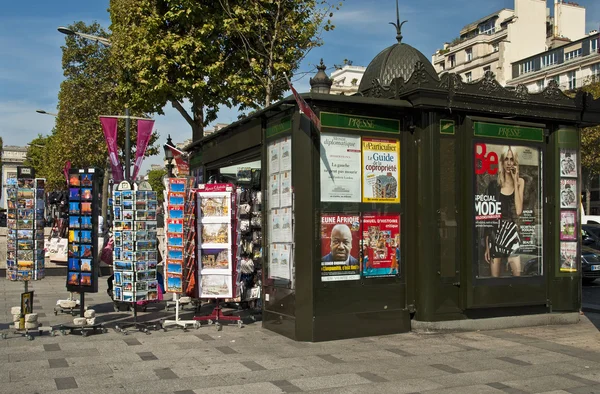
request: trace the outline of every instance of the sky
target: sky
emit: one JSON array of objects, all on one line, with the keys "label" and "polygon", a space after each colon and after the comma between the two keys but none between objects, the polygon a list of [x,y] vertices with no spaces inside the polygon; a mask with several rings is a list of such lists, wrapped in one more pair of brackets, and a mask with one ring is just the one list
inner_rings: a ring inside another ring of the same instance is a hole
[{"label": "sky", "polygon": [[[57,31],[57,27],[81,20],[87,23],[98,21],[103,27],[110,28],[109,0],[64,0],[58,1],[36,0],[4,1],[0,15],[0,133],[5,145],[25,145],[39,134],[49,134],[54,126],[55,117],[36,113],[36,109],[57,112],[59,86],[63,79],[60,48],[66,37]],[[309,79],[316,71],[315,67],[322,58],[331,74],[335,64],[343,64],[344,59],[351,60],[354,65],[365,66],[382,50],[395,43],[395,28],[387,23],[396,21],[394,0],[345,0],[341,10],[333,15],[334,30],[323,34],[324,45],[309,52],[301,65],[299,73],[308,72],[291,79],[299,93],[310,91]],[[419,50],[429,59],[436,50],[459,35],[460,28],[502,8],[514,8],[514,0],[487,0],[483,1],[463,0],[425,0],[415,1],[399,0],[400,19],[409,21],[402,27],[403,41]],[[159,144],[164,144],[169,133],[174,142],[182,142],[191,137],[191,130],[180,114],[169,106],[164,109],[165,115],[155,116],[155,128],[160,134]],[[600,28],[600,0],[577,0],[586,10],[586,31]],[[226,108],[219,111],[218,123],[229,123],[236,121],[239,113]],[[151,164],[162,164],[162,154],[145,159],[141,173],[144,174]],[[552,6],[553,0],[548,0],[548,7]]]}]

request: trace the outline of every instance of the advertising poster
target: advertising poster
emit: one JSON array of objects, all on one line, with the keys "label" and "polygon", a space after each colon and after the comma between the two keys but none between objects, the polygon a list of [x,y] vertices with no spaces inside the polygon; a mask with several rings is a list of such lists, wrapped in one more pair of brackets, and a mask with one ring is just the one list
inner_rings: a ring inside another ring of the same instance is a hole
[{"label": "advertising poster", "polygon": [[541,253],[543,244],[542,227],[541,161],[541,156],[538,148],[513,145],[499,145],[480,142],[474,144],[474,224],[475,238],[474,251],[477,276],[480,278],[542,275]]},{"label": "advertising poster", "polygon": [[388,203],[400,203],[400,145],[398,140],[367,138],[362,138],[362,188],[363,192],[362,201],[365,202]]},{"label": "advertising poster", "polygon": [[232,279],[231,275],[201,275],[201,298],[228,298],[232,297]]},{"label": "advertising poster", "polygon": [[280,205],[280,178],[279,174],[274,174],[269,176],[269,209],[278,208]]},{"label": "advertising poster", "polygon": [[576,179],[560,179],[560,198],[561,208],[577,208],[577,190]]},{"label": "advertising poster", "polygon": [[269,275],[270,278],[275,278],[289,280],[291,279],[290,258],[291,246],[286,244],[271,244],[270,247]]},{"label": "advertising poster", "polygon": [[566,240],[573,241],[577,240],[576,232],[576,211],[561,211],[560,232],[560,241]]},{"label": "advertising poster", "polygon": [[320,171],[321,201],[326,202],[361,202],[361,140],[359,136],[344,135],[336,134],[328,134],[322,133],[321,140],[320,154],[321,158]]},{"label": "advertising poster", "polygon": [[561,259],[560,272],[577,272],[577,242],[561,242],[560,251],[561,255]]},{"label": "advertising poster", "polygon": [[269,175],[275,174],[280,171],[280,146],[279,142],[273,142],[268,145],[268,149],[269,171]]},{"label": "advertising poster", "polygon": [[291,138],[286,137],[279,141],[280,149],[280,166],[279,171],[291,171],[292,167],[291,166]]},{"label": "advertising poster", "polygon": [[280,207],[290,207],[292,204],[292,192],[291,175],[291,171],[286,171],[279,174],[280,179]]},{"label": "advertising poster", "polygon": [[578,174],[577,158],[577,154],[576,150],[572,149],[566,149],[560,148],[560,175],[563,177],[568,177],[577,178]]},{"label": "advertising poster", "polygon": [[360,217],[358,214],[354,215],[340,214],[322,214],[321,219],[321,280],[324,282],[333,281],[360,280],[359,247],[359,241],[361,236],[360,227]]},{"label": "advertising poster", "polygon": [[388,215],[364,214],[362,225],[362,275],[365,277],[375,277],[394,276],[399,273],[400,255],[400,219],[399,215]]}]

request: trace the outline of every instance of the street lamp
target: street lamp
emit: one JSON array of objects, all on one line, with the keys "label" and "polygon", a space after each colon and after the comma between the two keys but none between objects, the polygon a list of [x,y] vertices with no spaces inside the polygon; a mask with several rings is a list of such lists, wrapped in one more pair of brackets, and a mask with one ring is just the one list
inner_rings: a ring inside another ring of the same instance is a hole
[{"label": "street lamp", "polygon": [[172,142],[171,138],[169,133],[167,140],[167,143],[163,146],[165,154],[165,159],[167,162],[166,166],[167,170],[167,176],[170,178],[174,176],[173,174],[173,170],[174,166],[172,162],[174,158],[172,149],[169,148],[174,147],[175,147]]},{"label": "street lamp", "polygon": [[69,28],[62,26],[60,26],[56,29],[61,33],[67,35],[76,35],[102,44],[106,46],[111,46],[112,44],[110,40],[106,38],[88,34],[75,31]]},{"label": "street lamp", "polygon": [[57,117],[58,115],[58,114],[45,111],[45,110],[38,109],[37,108],[36,113],[43,114],[44,114]]}]

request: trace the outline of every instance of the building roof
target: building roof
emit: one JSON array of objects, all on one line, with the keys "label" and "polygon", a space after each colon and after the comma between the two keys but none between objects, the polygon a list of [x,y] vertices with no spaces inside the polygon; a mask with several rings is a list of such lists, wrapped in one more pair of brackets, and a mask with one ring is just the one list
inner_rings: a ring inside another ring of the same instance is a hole
[{"label": "building roof", "polygon": [[367,68],[361,80],[359,88],[359,92],[363,92],[371,87],[374,80],[378,80],[382,86],[389,86],[391,82],[394,78],[401,77],[406,81],[410,78],[415,69],[415,65],[420,61],[424,66],[424,71],[436,80],[438,79],[437,74],[433,66],[427,58],[419,51],[410,45],[399,42],[381,51],[371,62]]},{"label": "building roof", "polygon": [[505,10],[512,11],[511,9],[503,8],[482,18],[463,27],[460,32],[460,36],[476,28],[480,24],[489,20],[495,17],[499,16],[500,13]]}]

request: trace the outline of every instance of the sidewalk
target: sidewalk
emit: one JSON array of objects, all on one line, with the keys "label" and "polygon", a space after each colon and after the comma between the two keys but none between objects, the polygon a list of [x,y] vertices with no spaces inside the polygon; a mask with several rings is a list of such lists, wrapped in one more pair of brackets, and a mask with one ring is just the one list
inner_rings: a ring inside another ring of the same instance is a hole
[{"label": "sidewalk", "polygon": [[[170,393],[187,394],[316,392],[321,393],[543,393],[600,393],[600,335],[598,329],[583,315],[582,322],[575,325],[533,327],[516,329],[460,333],[413,333],[321,343],[298,343],[261,328],[260,322],[249,324],[240,329],[237,325],[225,326],[219,332],[213,325],[186,332],[171,327],[168,332],[152,331],[149,335],[139,332],[123,335],[112,330],[85,338],[79,335],[37,337],[32,341],[11,334],[7,340],[0,340],[0,393]],[[64,313],[54,317],[53,309],[57,299],[67,298],[63,277],[51,277],[29,285],[35,291],[34,308],[44,325],[69,322],[72,318]],[[111,328],[116,322],[129,317],[127,313],[114,313],[106,292],[106,280],[101,277],[99,293],[86,295],[86,301]],[[22,284],[0,280],[0,302],[4,308],[3,323],[10,323],[10,307],[18,305]],[[173,312],[164,312],[164,306],[140,314],[141,319],[159,319],[173,317]]]}]

